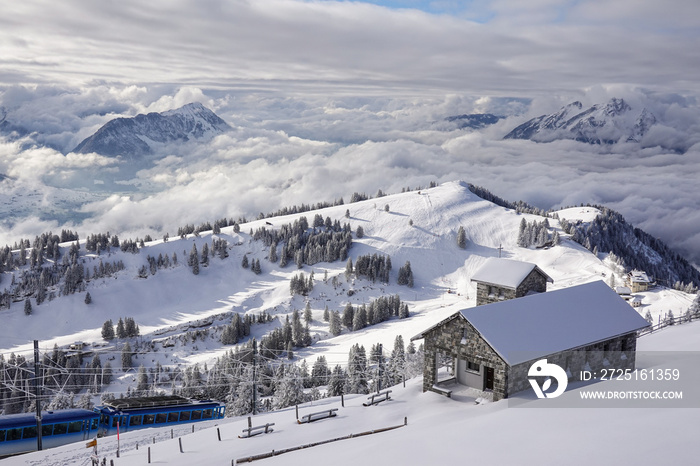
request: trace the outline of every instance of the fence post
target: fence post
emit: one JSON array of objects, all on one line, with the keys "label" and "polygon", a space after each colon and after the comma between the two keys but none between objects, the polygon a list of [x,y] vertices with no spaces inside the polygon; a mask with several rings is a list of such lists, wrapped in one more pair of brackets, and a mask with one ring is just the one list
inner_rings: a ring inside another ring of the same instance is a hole
[{"label": "fence post", "polygon": [[175,438],[174,437],[174,433],[172,428],[171,430],[171,439]]},{"label": "fence post", "polygon": [[140,449],[139,448],[139,445],[137,441],[136,446],[136,450]]},{"label": "fence post", "polygon": [[180,436],[179,439],[178,437],[179,443],[180,453],[184,453],[182,445],[182,441]]},{"label": "fence post", "polygon": [[194,433],[195,429],[195,427],[193,423],[192,425],[192,433]]},{"label": "fence post", "polygon": [[221,441],[221,437],[220,430],[217,426],[217,431],[218,441]]},{"label": "fence post", "polygon": [[344,407],[345,407],[344,404],[344,395],[345,394],[341,393],[341,406]]},{"label": "fence post", "polygon": [[252,420],[250,416],[248,416],[248,427],[249,429],[252,428]]},{"label": "fence post", "polygon": [[148,462],[150,465],[151,461],[151,449],[152,448],[148,447]]},{"label": "fence post", "polygon": [[296,417],[297,421],[299,419],[298,406],[298,402],[295,406]]}]

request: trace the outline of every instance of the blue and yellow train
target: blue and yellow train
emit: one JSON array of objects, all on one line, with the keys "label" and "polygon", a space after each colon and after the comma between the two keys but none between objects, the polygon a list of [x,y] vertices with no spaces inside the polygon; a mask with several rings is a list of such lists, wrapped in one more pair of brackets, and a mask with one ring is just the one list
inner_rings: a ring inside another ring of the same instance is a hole
[{"label": "blue and yellow train", "polygon": [[[158,397],[143,397],[115,399],[91,410],[81,409],[73,409],[42,412],[42,448],[49,448],[98,437],[153,427],[162,427],[223,418],[225,414],[225,405],[214,401],[197,401],[175,396],[162,396]],[[0,416],[0,457],[37,450],[37,428],[35,415],[26,413],[4,416]]]}]

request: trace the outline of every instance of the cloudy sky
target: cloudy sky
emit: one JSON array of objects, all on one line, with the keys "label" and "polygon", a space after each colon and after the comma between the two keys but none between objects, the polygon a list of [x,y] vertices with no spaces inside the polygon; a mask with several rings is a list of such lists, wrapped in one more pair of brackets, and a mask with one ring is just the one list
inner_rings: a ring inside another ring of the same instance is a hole
[{"label": "cloudy sky", "polygon": [[[12,178],[0,184],[6,218],[13,194],[35,192],[43,213],[76,194],[55,189],[125,169],[123,162],[98,156],[69,153],[79,142],[114,117],[175,108],[192,101],[203,102],[236,129],[204,145],[171,150],[164,159],[138,173],[122,193],[83,196],[81,231],[103,230],[141,233],[150,229],[175,229],[180,223],[270,210],[295,202],[330,200],[356,192],[395,191],[407,186],[459,179],[479,184],[510,200],[522,199],[546,208],[583,202],[604,203],[622,212],[627,219],[669,242],[700,264],[700,150],[697,145],[682,155],[656,148],[619,147],[612,151],[568,141],[546,144],[500,140],[504,134],[527,118],[556,110],[575,99],[590,105],[623,96],[637,111],[648,106],[663,123],[653,136],[660,142],[682,140],[693,146],[700,131],[697,98],[700,93],[700,3],[693,0],[533,0],[529,1],[389,0],[360,1],[242,0],[184,0],[99,2],[70,0],[55,2],[25,0],[3,4],[0,25],[0,102],[10,122],[35,133],[30,141],[0,141],[0,172]],[[25,210],[0,228],[1,243],[61,225]],[[444,127],[445,116],[474,112],[491,112],[510,117],[480,134]]]}]

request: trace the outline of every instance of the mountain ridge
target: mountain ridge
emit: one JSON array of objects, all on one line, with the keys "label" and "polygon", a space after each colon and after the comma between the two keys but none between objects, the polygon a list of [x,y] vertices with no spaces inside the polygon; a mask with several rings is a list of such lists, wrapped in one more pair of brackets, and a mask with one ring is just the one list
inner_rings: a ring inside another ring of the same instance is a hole
[{"label": "mountain ridge", "polygon": [[108,156],[125,156],[131,158],[137,158],[153,154],[155,145],[177,142],[185,142],[194,139],[207,139],[232,129],[227,123],[213,112],[200,103],[194,102],[179,108],[159,113],[153,112],[129,118],[124,117],[115,119],[108,122],[100,128],[92,135],[80,142],[72,151],[76,153],[96,153]]},{"label": "mountain ridge", "polygon": [[562,139],[572,139],[576,141],[593,145],[611,145],[622,142],[641,143],[644,137],[658,120],[646,107],[636,114],[632,108],[624,99],[613,98],[605,104],[596,104],[585,109],[580,101],[573,102],[563,107],[555,113],[542,115],[531,119],[521,124],[505,135],[502,139],[526,139],[538,142],[549,142]]}]

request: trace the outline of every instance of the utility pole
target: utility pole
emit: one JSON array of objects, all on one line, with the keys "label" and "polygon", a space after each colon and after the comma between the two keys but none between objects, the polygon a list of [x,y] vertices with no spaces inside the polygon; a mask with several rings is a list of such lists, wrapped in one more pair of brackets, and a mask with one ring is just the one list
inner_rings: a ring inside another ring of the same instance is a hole
[{"label": "utility pole", "polygon": [[498,247],[499,254],[499,258],[501,258],[501,253],[503,248],[502,245],[503,244],[499,244],[499,249]]},{"label": "utility pole", "polygon": [[42,427],[40,387],[39,382],[40,373],[39,362],[39,353],[38,340],[34,340],[34,380],[35,396],[36,418],[37,440],[37,447],[38,451],[42,451]]},{"label": "utility pole", "polygon": [[253,375],[252,398],[252,414],[255,415],[256,413],[256,371],[257,349],[257,341],[253,338]]}]

